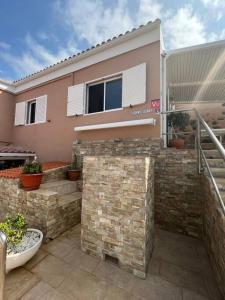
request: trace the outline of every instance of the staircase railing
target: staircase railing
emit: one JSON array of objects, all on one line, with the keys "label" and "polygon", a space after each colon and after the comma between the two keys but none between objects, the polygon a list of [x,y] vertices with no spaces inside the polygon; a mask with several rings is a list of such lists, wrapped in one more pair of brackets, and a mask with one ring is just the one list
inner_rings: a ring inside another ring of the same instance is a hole
[{"label": "staircase railing", "polygon": [[[201,126],[203,127],[205,131],[208,135],[218,151],[219,151],[221,157],[225,162],[225,150],[223,146],[217,138],[212,129],[210,128],[201,115],[196,109],[186,109],[182,110],[175,110],[163,112],[161,113],[166,115],[171,113],[193,111],[195,114],[197,123],[196,138],[196,146],[197,156],[198,170],[199,174],[201,173],[204,168],[204,164],[205,165],[208,172],[216,193],[218,197],[220,205],[225,216],[225,205],[220,193],[219,189],[217,185],[206,158],[201,145]],[[162,134],[166,134],[168,133],[164,133]]]},{"label": "staircase railing", "polygon": [[6,251],[7,247],[6,238],[5,234],[0,231],[0,300],[3,300],[4,298],[4,291],[5,279],[6,261]]}]

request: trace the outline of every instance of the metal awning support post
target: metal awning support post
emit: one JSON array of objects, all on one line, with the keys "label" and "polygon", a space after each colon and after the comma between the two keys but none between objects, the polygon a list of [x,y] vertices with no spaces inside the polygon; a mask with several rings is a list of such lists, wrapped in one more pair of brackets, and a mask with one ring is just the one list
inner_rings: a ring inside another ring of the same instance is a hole
[{"label": "metal awning support post", "polygon": [[6,262],[6,250],[7,248],[6,235],[0,231],[0,300],[4,300],[4,290],[5,280]]}]

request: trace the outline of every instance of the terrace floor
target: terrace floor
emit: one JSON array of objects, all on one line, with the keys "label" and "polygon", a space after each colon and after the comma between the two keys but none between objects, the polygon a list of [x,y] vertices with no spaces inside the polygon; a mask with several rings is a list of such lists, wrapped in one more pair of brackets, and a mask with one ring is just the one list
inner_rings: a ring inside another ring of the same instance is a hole
[{"label": "terrace floor", "polygon": [[87,255],[81,252],[80,247],[80,224],[65,233],[53,241],[43,246],[36,256],[22,268],[18,268],[7,275],[6,282],[6,299],[9,300],[21,299],[26,300],[68,300],[74,299],[81,300],[107,299],[118,300],[122,299],[137,300],[145,299],[156,300],[205,300],[210,299],[214,300],[221,299],[214,278],[205,249],[200,241],[195,239],[176,234],[171,233],[158,229],[156,233],[156,239],[154,252],[148,270],[148,275],[146,280],[140,279],[108,262],[103,262],[96,258]]}]

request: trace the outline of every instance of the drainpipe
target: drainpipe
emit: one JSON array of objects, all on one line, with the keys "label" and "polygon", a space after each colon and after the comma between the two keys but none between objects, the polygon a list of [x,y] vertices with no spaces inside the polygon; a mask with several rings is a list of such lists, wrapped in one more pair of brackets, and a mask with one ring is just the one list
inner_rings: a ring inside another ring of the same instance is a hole
[{"label": "drainpipe", "polygon": [[4,300],[4,292],[5,278],[6,260],[6,251],[7,247],[6,238],[5,234],[0,231],[0,300]]},{"label": "drainpipe", "polygon": [[166,60],[167,56],[166,52],[162,52],[161,55],[161,98],[160,105],[161,117],[160,124],[161,124],[160,128],[161,133],[161,137],[163,141],[163,147],[166,148],[167,146],[167,137],[165,134],[167,131],[167,115],[161,112],[165,112],[167,110],[166,97]]}]

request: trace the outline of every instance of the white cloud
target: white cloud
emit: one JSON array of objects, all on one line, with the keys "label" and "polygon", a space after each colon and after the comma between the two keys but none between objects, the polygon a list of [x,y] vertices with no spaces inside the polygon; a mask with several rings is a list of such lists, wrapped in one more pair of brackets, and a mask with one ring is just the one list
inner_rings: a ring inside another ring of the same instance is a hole
[{"label": "white cloud", "polygon": [[98,0],[96,1],[88,0],[84,1],[76,0],[69,0],[65,2],[63,1],[57,1],[55,8],[55,10],[61,18],[61,21],[65,23],[68,27],[69,31],[74,33],[78,39],[85,40],[91,45],[96,44],[114,36],[129,29],[133,27],[133,21],[131,17],[130,13],[127,7],[127,0],[118,0],[116,4],[112,7],[105,7],[102,1]]},{"label": "white cloud", "polygon": [[183,7],[179,8],[175,14],[171,17],[166,19],[164,23],[164,29],[165,37],[167,44],[168,48],[179,48],[207,42],[206,33],[206,29],[204,24],[200,17],[195,13],[191,5],[186,5]]},{"label": "white cloud", "polygon": [[74,47],[74,43],[68,43],[65,48],[61,47],[58,48],[56,53],[52,52],[32,38],[30,34],[26,34],[24,41],[24,51],[20,55],[16,55],[9,51],[0,51],[0,57],[13,69],[17,76],[21,77],[32,73],[42,69],[47,66],[51,65],[71,55],[78,50]]},{"label": "white cloud", "polygon": [[10,46],[8,43],[1,41],[0,41],[0,48],[6,50],[7,50],[11,47]]},{"label": "white cloud", "polygon": [[201,0],[201,1],[203,4],[210,12],[212,14],[216,17],[217,20],[220,20],[225,14],[225,1],[223,0]]},{"label": "white cloud", "polygon": [[[177,9],[169,9],[158,0],[136,0],[136,9],[131,9],[129,0],[121,0],[111,1],[109,6],[102,0],[87,0],[83,1],[77,0],[56,0],[53,5],[54,8],[52,17],[56,18],[58,23],[66,32],[67,43],[62,43],[54,32],[38,32],[35,37],[28,34],[24,37],[23,45],[24,49],[21,54],[15,55],[13,54],[9,44],[0,41],[0,57],[11,66],[19,77],[39,70],[46,66],[50,65],[77,52],[77,43],[85,41],[90,46],[106,40],[149,21],[153,21],[157,18],[161,18],[162,22],[163,31],[167,49],[178,48],[220,39],[225,38],[225,29],[220,33],[208,32],[206,25],[206,20],[196,12],[191,4],[182,5]],[[225,0],[201,0],[205,6],[213,8],[213,11],[225,9]],[[47,48],[44,44],[52,41],[59,46],[54,51]]]}]

